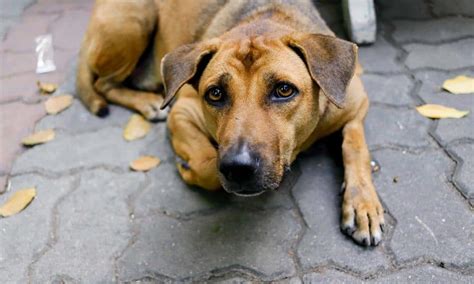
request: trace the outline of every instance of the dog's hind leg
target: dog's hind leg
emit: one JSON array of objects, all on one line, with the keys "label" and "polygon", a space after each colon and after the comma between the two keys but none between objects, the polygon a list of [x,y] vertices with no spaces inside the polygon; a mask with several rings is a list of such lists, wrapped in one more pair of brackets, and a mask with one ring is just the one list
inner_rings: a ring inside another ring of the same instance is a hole
[{"label": "dog's hind leg", "polygon": [[76,87],[79,97],[84,104],[89,110],[92,113],[101,117],[102,117],[108,114],[108,105],[105,99],[94,89],[93,85],[94,79],[95,81],[94,75],[88,66],[86,61],[83,57],[86,55],[81,51],[79,58],[79,63],[77,71],[76,82]]},{"label": "dog's hind leg", "polygon": [[168,127],[170,131],[172,145],[175,151],[181,160],[177,162],[177,167],[180,174],[183,179],[187,184],[196,185],[210,191],[219,190],[221,186],[218,176],[217,161],[217,150],[211,142],[212,139],[204,128],[204,119],[200,105],[199,98],[195,95],[195,91],[189,86],[184,86],[179,93],[179,98],[171,110],[168,119]]},{"label": "dog's hind leg", "polygon": [[373,246],[378,245],[382,237],[382,231],[384,223],[384,211],[379,200],[371,177],[370,156],[365,139],[363,121],[367,112],[368,105],[367,99],[359,111],[355,118],[348,122],[343,129],[343,159],[345,174],[345,191],[343,196],[341,229],[358,243],[367,246]]},{"label": "dog's hind leg", "polygon": [[153,121],[158,120],[164,120],[167,116],[167,110],[160,110],[161,105],[163,102],[163,97],[153,93],[134,90],[124,87],[120,84],[115,84],[110,78],[101,78],[96,81],[95,88],[101,92],[109,102],[123,106],[136,111],[142,114],[146,118]]},{"label": "dog's hind leg", "polygon": [[146,48],[154,38],[158,21],[157,16],[157,9],[153,0],[118,1],[102,0],[96,2],[89,26],[81,50],[77,84],[81,99],[93,113],[99,113],[95,105],[106,105],[104,98],[111,102],[136,110],[143,114],[149,119],[156,119],[160,117],[158,110],[162,101],[161,97],[152,93],[135,91],[125,88],[123,83],[133,72]]}]

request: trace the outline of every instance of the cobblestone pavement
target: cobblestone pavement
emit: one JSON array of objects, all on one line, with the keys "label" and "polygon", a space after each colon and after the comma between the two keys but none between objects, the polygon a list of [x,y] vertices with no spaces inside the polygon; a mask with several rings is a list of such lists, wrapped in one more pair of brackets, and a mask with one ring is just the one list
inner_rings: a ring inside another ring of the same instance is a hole
[{"label": "cobblestone pavement", "polygon": [[[141,140],[126,143],[121,136],[123,127],[131,112],[114,106],[108,119],[99,119],[89,114],[77,100],[69,109],[56,116],[44,116],[43,99],[35,91],[35,80],[64,82],[57,93],[74,93],[74,60],[90,11],[91,1],[56,0],[1,0],[2,19],[0,120],[1,142],[0,188],[10,189],[0,196],[1,204],[14,192],[25,187],[37,186],[37,197],[22,213],[0,220],[0,283],[19,283],[202,282],[239,283],[273,281],[284,283],[345,282],[403,282],[474,283],[474,95],[450,95],[439,88],[444,80],[460,74],[474,75],[474,5],[472,0],[407,0],[378,2],[379,32],[375,45],[360,48],[360,59],[365,71],[363,78],[372,103],[366,122],[367,139],[374,159],[382,166],[374,175],[376,187],[387,211],[388,228],[384,242],[376,248],[368,249],[357,246],[339,231],[340,189],[342,181],[339,139],[335,137],[322,141],[298,159],[284,185],[279,191],[248,199],[217,193],[210,194],[184,185],[177,174],[164,123],[155,124],[150,134]],[[39,76],[35,74],[34,37],[47,32],[53,34],[58,72]],[[429,120],[419,115],[413,107],[423,103],[438,103],[471,111],[467,117],[460,119]],[[23,150],[18,142],[27,132],[49,128],[57,129],[55,141]],[[161,165],[147,173],[130,172],[128,163],[141,154],[156,155],[162,159]],[[336,31],[342,31],[337,3],[322,3],[321,8]]]}]

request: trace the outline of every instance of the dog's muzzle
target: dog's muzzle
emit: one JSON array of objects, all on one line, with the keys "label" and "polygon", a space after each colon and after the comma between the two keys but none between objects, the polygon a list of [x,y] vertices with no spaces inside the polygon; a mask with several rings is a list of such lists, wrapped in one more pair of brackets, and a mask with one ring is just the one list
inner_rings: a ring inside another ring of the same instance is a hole
[{"label": "dog's muzzle", "polygon": [[240,196],[253,196],[258,195],[264,192],[264,188],[261,184],[260,156],[255,152],[250,149],[247,143],[239,143],[238,145],[234,146],[227,150],[220,160],[219,163],[219,169],[223,186],[225,190]]}]

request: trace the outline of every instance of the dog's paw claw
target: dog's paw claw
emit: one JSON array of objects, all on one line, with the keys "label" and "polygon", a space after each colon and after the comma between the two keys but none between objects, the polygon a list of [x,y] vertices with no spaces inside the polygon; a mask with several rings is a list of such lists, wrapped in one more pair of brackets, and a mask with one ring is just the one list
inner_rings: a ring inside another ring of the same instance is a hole
[{"label": "dog's paw claw", "polygon": [[356,228],[353,224],[351,225],[346,224],[342,224],[341,227],[341,231],[347,235],[350,236],[355,232]]}]

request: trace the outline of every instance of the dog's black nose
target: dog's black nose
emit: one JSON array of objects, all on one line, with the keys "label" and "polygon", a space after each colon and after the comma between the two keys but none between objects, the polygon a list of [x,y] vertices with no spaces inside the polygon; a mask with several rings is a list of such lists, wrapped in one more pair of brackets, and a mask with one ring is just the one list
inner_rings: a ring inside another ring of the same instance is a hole
[{"label": "dog's black nose", "polygon": [[242,185],[254,182],[258,172],[259,160],[257,155],[249,149],[248,145],[243,143],[234,148],[229,149],[220,160],[219,170],[226,179],[227,181],[240,184]]}]

